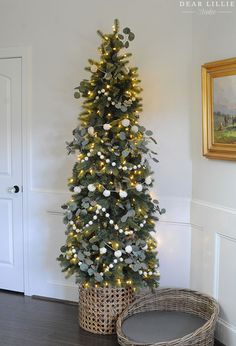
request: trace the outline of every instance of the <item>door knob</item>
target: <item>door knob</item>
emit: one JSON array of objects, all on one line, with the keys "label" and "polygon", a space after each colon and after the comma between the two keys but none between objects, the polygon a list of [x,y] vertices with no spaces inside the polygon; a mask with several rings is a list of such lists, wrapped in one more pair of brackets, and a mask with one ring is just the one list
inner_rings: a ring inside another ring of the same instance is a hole
[{"label": "door knob", "polygon": [[18,193],[20,190],[19,186],[15,185],[13,186],[8,188],[8,192],[11,193]]}]

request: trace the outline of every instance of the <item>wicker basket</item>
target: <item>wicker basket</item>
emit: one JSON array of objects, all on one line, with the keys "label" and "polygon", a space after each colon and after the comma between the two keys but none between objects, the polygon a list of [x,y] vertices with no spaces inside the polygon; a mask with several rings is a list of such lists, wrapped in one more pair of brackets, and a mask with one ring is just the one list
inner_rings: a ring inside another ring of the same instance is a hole
[{"label": "wicker basket", "polygon": [[127,305],[133,302],[134,296],[132,288],[86,288],[80,287],[79,302],[79,323],[82,328],[90,332],[98,334],[116,334],[116,322],[119,314],[125,309]]},{"label": "wicker basket", "polygon": [[[144,296],[135,301],[134,303],[127,307],[119,317],[117,321],[117,329],[118,341],[120,345],[129,346],[141,345],[156,346],[214,346],[214,331],[219,312],[219,304],[211,297],[198,292],[185,289],[159,289],[154,292]],[[178,311],[196,315],[196,316],[200,317],[206,321],[204,325],[192,333],[181,338],[166,342],[159,342],[154,344],[146,343],[137,343],[127,338],[122,331],[122,322],[130,316],[140,312],[153,311],[153,310],[164,311]]]}]

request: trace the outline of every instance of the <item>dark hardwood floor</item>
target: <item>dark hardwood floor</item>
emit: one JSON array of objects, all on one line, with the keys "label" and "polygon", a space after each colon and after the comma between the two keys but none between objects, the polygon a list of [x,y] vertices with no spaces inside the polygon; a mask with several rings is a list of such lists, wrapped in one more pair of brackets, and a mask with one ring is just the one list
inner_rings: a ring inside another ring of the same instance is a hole
[{"label": "dark hardwood floor", "polygon": [[85,331],[78,326],[77,313],[78,310],[76,305],[57,302],[48,301],[26,297],[20,294],[11,293],[6,291],[0,291],[0,345],[3,346],[87,346],[117,346],[116,336],[101,336],[89,333]]}]

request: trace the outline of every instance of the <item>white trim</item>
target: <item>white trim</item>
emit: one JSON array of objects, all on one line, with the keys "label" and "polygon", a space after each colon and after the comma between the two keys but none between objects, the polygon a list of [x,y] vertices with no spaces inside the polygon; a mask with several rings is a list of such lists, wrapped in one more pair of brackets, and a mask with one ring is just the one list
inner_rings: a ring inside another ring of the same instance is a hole
[{"label": "white trim", "polygon": [[225,319],[219,318],[217,322],[217,323],[230,330],[231,332],[236,333],[236,326],[233,325],[224,320]]},{"label": "white trim", "polygon": [[63,190],[52,190],[41,188],[35,188],[31,187],[30,190],[30,192],[36,193],[40,193],[53,194],[53,195],[58,194],[62,194],[69,195],[72,193],[68,190],[69,191]]},{"label": "white trim", "polygon": [[196,204],[201,206],[206,207],[228,213],[235,215],[236,213],[236,209],[221,205],[212,203],[207,201],[196,199],[192,199],[192,204]]},{"label": "white trim", "polygon": [[214,278],[214,298],[218,300],[219,298],[219,274],[220,266],[219,268],[220,262],[220,253],[221,239],[225,239],[232,242],[236,243],[236,238],[225,235],[217,232],[216,234],[215,245],[215,259]]},{"label": "white trim", "polygon": [[216,232],[215,239],[215,248],[214,273],[214,279],[213,294],[215,299],[218,300],[219,294],[219,274],[220,256],[220,252],[221,238],[221,234],[217,233]]},{"label": "white trim", "polygon": [[31,67],[32,63],[32,56],[30,47],[11,47],[7,48],[0,48],[0,58],[21,58],[22,78],[22,110],[21,114],[22,118],[22,166],[23,188],[22,194],[23,204],[23,253],[24,258],[23,260],[24,289],[24,295],[31,295],[29,279],[29,239],[28,218],[29,214],[28,203],[29,183],[30,175],[30,118],[31,111],[32,89],[31,81],[32,79],[32,71]]}]

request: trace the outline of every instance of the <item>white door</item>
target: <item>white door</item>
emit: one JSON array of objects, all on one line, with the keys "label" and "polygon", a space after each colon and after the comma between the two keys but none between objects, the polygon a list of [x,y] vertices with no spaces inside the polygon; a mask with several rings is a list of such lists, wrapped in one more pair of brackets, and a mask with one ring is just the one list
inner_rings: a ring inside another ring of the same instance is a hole
[{"label": "white door", "polygon": [[22,171],[21,118],[21,58],[0,59],[0,289],[4,289],[22,292],[24,291],[23,268],[23,241],[22,218]]}]

